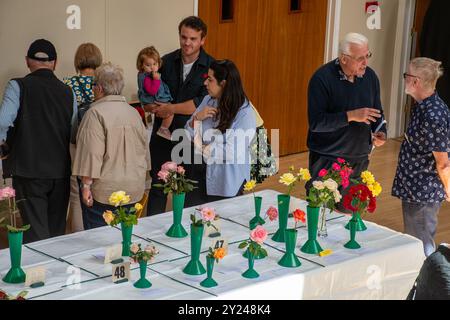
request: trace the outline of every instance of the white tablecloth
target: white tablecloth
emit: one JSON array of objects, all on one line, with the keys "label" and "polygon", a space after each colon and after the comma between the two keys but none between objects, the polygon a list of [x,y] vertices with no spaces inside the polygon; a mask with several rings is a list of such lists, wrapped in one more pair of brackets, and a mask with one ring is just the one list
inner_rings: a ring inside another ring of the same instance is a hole
[{"label": "white tablecloth", "polygon": [[[12,294],[25,290],[29,291],[28,298],[35,299],[329,299],[405,299],[425,259],[421,242],[414,238],[391,230],[373,223],[366,222],[368,230],[357,233],[357,240],[363,248],[352,251],[343,247],[349,238],[349,231],[344,228],[350,217],[336,213],[328,216],[328,238],[318,239],[323,249],[331,249],[334,254],[324,257],[302,253],[299,249],[307,239],[307,228],[303,225],[298,228],[299,232],[296,253],[302,264],[299,268],[282,268],[277,263],[285,251],[284,245],[268,239],[264,246],[268,252],[268,258],[255,261],[255,268],[261,276],[256,279],[245,279],[240,275],[247,269],[247,260],[242,257],[243,250],[238,249],[239,243],[249,237],[248,221],[254,216],[253,194],[210,204],[221,217],[221,233],[229,242],[229,253],[214,269],[214,279],[219,283],[218,287],[206,289],[199,285],[205,276],[188,276],[181,271],[190,259],[190,238],[177,239],[169,238],[164,235],[173,220],[171,213],[140,219],[138,225],[133,227],[133,241],[144,245],[152,241],[161,252],[148,267],[147,277],[154,285],[148,289],[135,289],[132,283],[139,278],[138,265],[132,265],[131,281],[113,285],[111,278],[112,266],[102,262],[99,258],[107,247],[121,242],[121,231],[115,228],[105,227],[28,244],[23,246],[22,265],[24,269],[41,265],[47,269],[46,286],[35,289],[0,282],[0,288]],[[256,194],[263,197],[262,214],[271,206],[276,206],[278,192],[266,190]],[[8,250],[1,250],[0,255],[0,273],[3,278],[10,266]],[[213,241],[210,237],[203,237],[201,261],[205,265],[206,252]],[[183,225],[189,233],[190,215],[195,208],[187,208],[183,214]],[[290,209],[300,208],[306,211],[306,202],[292,197]],[[265,226],[271,234],[278,229],[278,222],[267,222]],[[294,224],[293,219],[289,219],[290,228]]]}]

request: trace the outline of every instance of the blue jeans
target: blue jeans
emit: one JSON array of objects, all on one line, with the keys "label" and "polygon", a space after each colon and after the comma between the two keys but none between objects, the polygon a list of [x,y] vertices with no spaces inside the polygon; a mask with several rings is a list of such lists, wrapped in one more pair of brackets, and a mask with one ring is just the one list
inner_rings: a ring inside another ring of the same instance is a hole
[{"label": "blue jeans", "polygon": [[402,201],[403,216],[404,222],[404,232],[417,238],[422,240],[425,254],[427,257],[435,251],[435,244],[434,239],[436,232],[438,220],[438,213],[442,203],[415,203],[406,201]]}]

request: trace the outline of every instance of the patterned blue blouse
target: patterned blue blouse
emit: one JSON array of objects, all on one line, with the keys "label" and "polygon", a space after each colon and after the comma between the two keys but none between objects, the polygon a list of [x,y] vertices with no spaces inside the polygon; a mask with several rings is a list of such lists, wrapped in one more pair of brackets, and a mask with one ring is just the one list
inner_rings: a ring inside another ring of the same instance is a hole
[{"label": "patterned blue blouse", "polygon": [[411,120],[401,147],[396,175],[393,182],[392,195],[405,201],[417,203],[439,203],[445,200],[445,192],[436,168],[436,163],[433,152],[450,152],[450,146],[449,136],[450,132],[450,113],[448,107],[436,93],[430,97],[420,102],[413,108]]},{"label": "patterned blue blouse", "polygon": [[74,76],[72,77],[63,79],[63,82],[68,85],[72,88],[77,98],[78,107],[79,106],[84,103],[89,102],[94,102],[94,96],[92,84],[93,82],[93,76]]}]

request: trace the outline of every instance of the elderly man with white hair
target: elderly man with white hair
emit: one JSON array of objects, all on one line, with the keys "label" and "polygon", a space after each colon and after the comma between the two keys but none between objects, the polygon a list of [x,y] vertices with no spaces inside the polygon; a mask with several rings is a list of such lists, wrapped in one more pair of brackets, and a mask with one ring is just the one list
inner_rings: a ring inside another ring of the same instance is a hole
[{"label": "elderly man with white hair", "polygon": [[450,201],[450,163],[448,155],[450,151],[450,113],[448,108],[436,91],[436,83],[443,74],[440,62],[427,58],[415,58],[410,63],[408,71],[404,73],[405,85],[405,92],[415,100],[416,104],[412,110],[410,123],[405,134],[405,139],[402,144],[399,156],[398,166],[392,189],[392,195],[402,200],[402,204],[405,232],[422,240],[426,256],[431,255],[435,250],[434,238],[437,226],[437,217],[443,201]]},{"label": "elderly man with white hair", "polygon": [[131,198],[130,204],[126,206],[131,206],[140,201],[144,193],[146,174],[150,169],[150,157],[147,131],[138,113],[135,109],[126,103],[126,99],[121,94],[124,87],[124,78],[122,69],[110,63],[105,63],[95,70],[94,93],[95,101],[83,117],[76,140],[77,146],[73,167],[73,174],[81,178],[81,193],[83,223],[86,230],[106,225],[102,214],[107,210],[114,210],[115,208],[109,204],[109,198],[112,193],[118,191],[125,191]]},{"label": "elderly man with white hair", "polygon": [[378,77],[368,65],[368,61],[372,55],[369,49],[368,39],[363,34],[351,33],[345,36],[340,45],[338,58],[320,67],[311,78],[308,90],[308,108],[309,130],[307,143],[310,151],[309,162],[309,168],[313,179],[307,185],[308,191],[313,180],[318,177],[320,170],[331,168],[333,163],[339,158],[346,160],[354,170],[352,177],[357,177],[368,168],[370,151],[371,153],[373,146],[382,146],[386,140],[386,126],[383,120],[383,111],[380,99],[380,85]]}]

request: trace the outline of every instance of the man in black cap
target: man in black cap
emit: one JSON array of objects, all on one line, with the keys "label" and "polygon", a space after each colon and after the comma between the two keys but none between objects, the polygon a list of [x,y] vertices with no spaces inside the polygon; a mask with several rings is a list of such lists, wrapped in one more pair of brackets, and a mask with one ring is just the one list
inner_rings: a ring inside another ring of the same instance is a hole
[{"label": "man in black cap", "polygon": [[12,177],[13,186],[16,191],[16,199],[21,200],[18,205],[24,224],[31,224],[31,229],[24,233],[24,242],[27,243],[65,234],[66,217],[70,188],[69,182],[71,171],[71,162],[69,152],[69,146],[71,126],[77,108],[76,99],[71,88],[61,82],[54,74],[57,58],[56,50],[52,43],[44,39],[38,39],[31,44],[26,57],[27,66],[31,73],[23,78],[13,79],[8,82],[0,109],[0,139],[3,163],[3,174],[4,178]]}]

